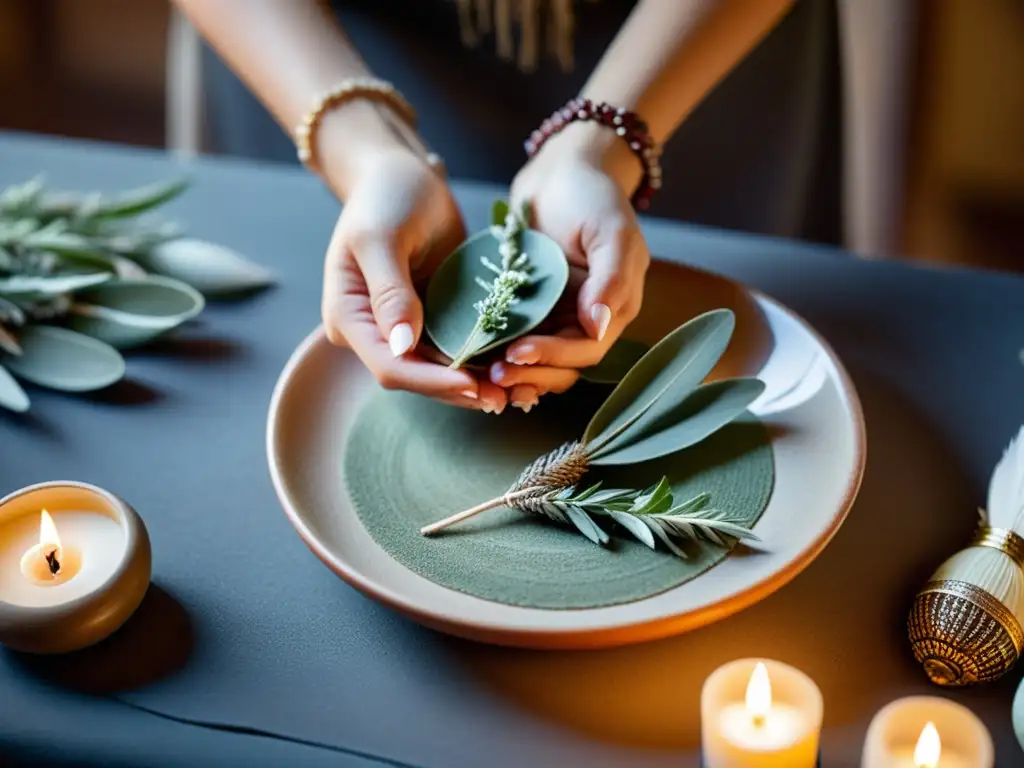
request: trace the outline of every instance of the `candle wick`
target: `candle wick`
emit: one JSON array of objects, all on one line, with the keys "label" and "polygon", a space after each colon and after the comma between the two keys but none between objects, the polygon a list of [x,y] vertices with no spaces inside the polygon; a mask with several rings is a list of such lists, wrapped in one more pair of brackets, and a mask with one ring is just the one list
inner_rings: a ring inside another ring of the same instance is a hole
[{"label": "candle wick", "polygon": [[57,550],[53,550],[44,556],[48,566],[51,576],[56,576],[60,570],[60,564],[57,558]]}]

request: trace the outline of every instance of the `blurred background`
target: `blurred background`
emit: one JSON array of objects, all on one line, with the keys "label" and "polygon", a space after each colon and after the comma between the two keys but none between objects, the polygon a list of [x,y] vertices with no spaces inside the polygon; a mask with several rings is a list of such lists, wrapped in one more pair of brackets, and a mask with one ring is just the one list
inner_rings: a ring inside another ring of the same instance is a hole
[{"label": "blurred background", "polygon": [[[1020,0],[920,0],[913,33],[906,151],[900,167],[891,171],[902,179],[903,193],[898,252],[904,258],[1024,271],[1024,86],[1024,2]],[[172,12],[167,0],[0,0],[0,128],[164,148],[169,140],[168,84],[168,51],[181,52],[172,44]]]}]

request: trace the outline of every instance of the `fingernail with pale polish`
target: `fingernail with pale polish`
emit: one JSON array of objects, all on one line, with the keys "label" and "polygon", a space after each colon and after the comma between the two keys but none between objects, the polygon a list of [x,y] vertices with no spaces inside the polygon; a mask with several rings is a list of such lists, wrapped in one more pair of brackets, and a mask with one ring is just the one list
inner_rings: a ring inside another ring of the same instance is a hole
[{"label": "fingernail with pale polish", "polygon": [[529,365],[537,362],[537,352],[535,347],[531,344],[522,344],[517,347],[509,349],[506,353],[506,362],[517,365]]},{"label": "fingernail with pale polish", "polygon": [[499,362],[492,364],[489,372],[492,383],[501,385],[500,384],[505,374],[505,369],[503,364]]},{"label": "fingernail with pale polish", "polygon": [[485,413],[489,414],[494,412],[493,406],[489,402],[485,402],[481,403],[481,410]]},{"label": "fingernail with pale polish", "polygon": [[391,351],[394,357],[400,357],[406,353],[413,347],[414,341],[413,329],[409,323],[400,323],[391,330],[388,343]]},{"label": "fingernail with pale polish", "polygon": [[479,396],[477,392],[471,389],[468,389],[461,392],[461,394],[465,397],[473,400],[477,400]]},{"label": "fingernail with pale polish", "polygon": [[599,303],[593,306],[591,310],[591,317],[595,324],[597,331],[597,340],[602,340],[607,332],[611,319],[611,310],[607,305]]}]

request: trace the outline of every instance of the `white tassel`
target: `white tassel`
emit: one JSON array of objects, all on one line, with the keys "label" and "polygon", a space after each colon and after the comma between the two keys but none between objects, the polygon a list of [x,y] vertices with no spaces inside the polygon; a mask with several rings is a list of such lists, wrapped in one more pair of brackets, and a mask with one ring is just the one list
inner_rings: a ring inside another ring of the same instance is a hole
[{"label": "white tassel", "polygon": [[1011,529],[1024,536],[1024,425],[1014,439],[1010,442],[992,475],[988,492],[987,518],[989,525],[999,528]]}]

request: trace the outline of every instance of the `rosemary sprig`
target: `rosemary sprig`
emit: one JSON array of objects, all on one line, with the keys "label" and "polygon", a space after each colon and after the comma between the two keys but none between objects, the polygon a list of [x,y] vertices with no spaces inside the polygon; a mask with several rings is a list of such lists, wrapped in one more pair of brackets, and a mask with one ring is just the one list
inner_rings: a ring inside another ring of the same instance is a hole
[{"label": "rosemary sprig", "polygon": [[503,227],[495,226],[491,228],[492,233],[499,241],[500,266],[486,257],[481,258],[482,264],[496,276],[489,282],[478,277],[475,282],[487,292],[485,298],[473,304],[479,315],[473,329],[451,363],[450,368],[459,368],[477,351],[479,333],[493,333],[507,329],[509,308],[518,302],[516,292],[530,281],[530,270],[527,253],[520,251],[520,235],[527,225],[526,212],[518,213],[509,208]]},{"label": "rosemary sprig", "polygon": [[703,539],[720,546],[729,546],[729,539],[758,540],[757,536],[742,524],[741,520],[708,506],[711,498],[706,492],[675,505],[671,488],[664,477],[657,484],[643,491],[632,489],[602,489],[600,482],[580,492],[574,487],[554,489],[542,496],[524,500],[518,508],[544,515],[556,522],[572,525],[593,542],[602,545],[609,541],[609,535],[593,520],[592,516],[609,518],[651,549],[656,549],[656,539],[677,556],[687,558],[686,552],[676,542]]}]

